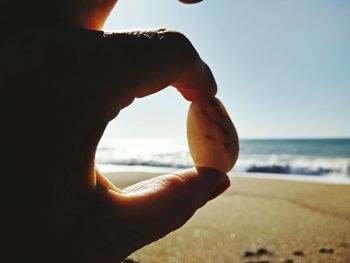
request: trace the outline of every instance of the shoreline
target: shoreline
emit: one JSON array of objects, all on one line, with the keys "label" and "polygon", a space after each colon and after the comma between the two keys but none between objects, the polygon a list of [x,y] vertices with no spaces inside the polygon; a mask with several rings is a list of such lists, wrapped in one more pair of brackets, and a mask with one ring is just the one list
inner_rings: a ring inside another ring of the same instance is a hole
[{"label": "shoreline", "polygon": [[[335,176],[331,175],[310,175],[288,174],[262,173],[234,172],[230,172],[227,174],[231,177],[237,177],[248,178],[263,179],[280,180],[295,181],[308,182],[329,184],[350,185],[350,176],[346,177]],[[123,165],[101,164],[97,164],[98,169],[104,174],[123,173],[155,173],[160,175],[162,174],[171,173],[182,169],[177,168],[167,167],[148,166],[136,165]]]}]

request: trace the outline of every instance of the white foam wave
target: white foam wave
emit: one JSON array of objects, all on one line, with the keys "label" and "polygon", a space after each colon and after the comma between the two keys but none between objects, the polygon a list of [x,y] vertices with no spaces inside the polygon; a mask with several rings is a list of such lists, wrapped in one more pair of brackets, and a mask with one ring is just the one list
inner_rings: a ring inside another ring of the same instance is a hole
[{"label": "white foam wave", "polygon": [[[120,139],[104,141],[99,145],[96,158],[97,163],[102,164],[109,164],[135,166],[161,167],[176,168],[185,168],[193,166],[193,162],[190,156],[186,140],[182,140],[163,138],[141,138],[135,139],[128,138],[126,139]],[[299,155],[273,154],[255,154],[251,153],[247,154],[241,153],[233,172],[265,173],[284,174],[293,174],[317,176],[326,176],[346,178],[350,179],[350,158],[305,156]]]}]

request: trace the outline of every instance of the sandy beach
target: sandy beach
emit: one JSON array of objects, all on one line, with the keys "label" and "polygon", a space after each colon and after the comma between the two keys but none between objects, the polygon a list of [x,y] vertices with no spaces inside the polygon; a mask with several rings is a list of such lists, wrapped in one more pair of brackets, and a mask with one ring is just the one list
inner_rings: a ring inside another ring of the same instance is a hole
[{"label": "sandy beach", "polygon": [[[332,263],[339,262],[345,263],[350,262],[350,185],[342,185],[281,180],[242,178],[235,175],[231,180],[232,186],[228,191],[218,198],[210,202],[196,213],[182,228],[130,255],[131,262],[239,262],[262,263],[283,262],[287,263],[298,262]],[[134,173],[110,173],[106,174],[119,188],[158,175],[153,173],[132,172]]]}]

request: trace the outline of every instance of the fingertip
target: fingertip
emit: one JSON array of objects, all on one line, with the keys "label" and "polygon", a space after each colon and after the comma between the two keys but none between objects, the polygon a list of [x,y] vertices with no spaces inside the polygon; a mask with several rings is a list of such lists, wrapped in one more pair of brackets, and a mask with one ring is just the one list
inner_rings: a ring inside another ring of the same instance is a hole
[{"label": "fingertip", "polygon": [[185,99],[191,102],[199,99],[210,98],[212,98],[216,96],[217,91],[216,84],[215,84],[206,89],[202,89],[204,88],[198,89],[179,88],[177,88],[177,89]]},{"label": "fingertip", "polygon": [[198,90],[194,90],[182,88],[177,88],[177,89],[185,99],[191,102],[202,97],[204,97],[203,92],[201,92]]},{"label": "fingertip", "polygon": [[193,101],[199,99],[216,97],[215,96],[217,93],[217,85],[215,79],[211,70],[205,62],[201,61],[201,66],[197,68],[191,73],[189,73],[187,77],[183,80],[179,82],[173,84],[185,99],[189,101]]},{"label": "fingertip", "polygon": [[204,62],[203,61],[204,66],[203,64],[204,69],[204,73],[207,77],[207,82],[206,80],[208,91],[208,92],[213,98],[217,93],[217,84],[214,76],[209,66]]},{"label": "fingertip", "polygon": [[178,0],[181,2],[185,4],[192,4],[202,2],[202,0]]},{"label": "fingertip", "polygon": [[210,176],[223,177],[227,177],[226,173],[223,172],[217,169],[209,167],[205,167],[203,166],[201,167],[196,167],[197,173],[198,171],[199,176]]},{"label": "fingertip", "polygon": [[225,192],[231,185],[230,179],[228,178],[225,180],[216,187],[209,198],[208,202],[209,201],[217,197]]},{"label": "fingertip", "polygon": [[201,189],[201,193],[204,203],[216,197],[225,191],[230,185],[230,181],[226,173],[223,172],[214,168],[206,167],[196,167],[196,168],[200,182],[199,184]]}]

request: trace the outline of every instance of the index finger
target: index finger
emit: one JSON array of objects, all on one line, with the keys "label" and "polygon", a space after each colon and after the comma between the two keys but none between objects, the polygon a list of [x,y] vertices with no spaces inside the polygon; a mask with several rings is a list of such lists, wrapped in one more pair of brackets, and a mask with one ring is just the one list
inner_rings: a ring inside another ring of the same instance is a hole
[{"label": "index finger", "polygon": [[[135,84],[135,89],[133,94],[138,98],[152,94],[161,90],[170,85],[176,87],[181,94],[188,100],[193,100],[202,97],[210,97],[215,95],[217,90],[216,82],[210,69],[207,65],[201,58],[187,37],[176,31],[161,29],[154,30],[107,34],[105,46],[102,49],[110,55],[121,52],[126,55],[128,60],[131,64],[126,74],[131,76]],[[116,63],[120,62],[120,57]],[[111,70],[116,67],[110,67]]]},{"label": "index finger", "polygon": [[108,33],[78,29],[75,29],[62,39],[67,39],[71,56],[76,57],[75,63],[66,67],[74,67],[74,71],[82,72],[78,76],[84,77],[84,83],[91,77],[99,82],[96,86],[92,80],[87,85],[92,86],[94,96],[100,97],[99,95],[106,97],[123,108],[132,102],[134,98],[140,98],[157,92],[169,86],[174,86],[188,100],[193,100],[197,98],[215,96],[217,89],[215,80],[209,68],[203,61],[187,37],[176,31],[163,29],[126,32]]}]

